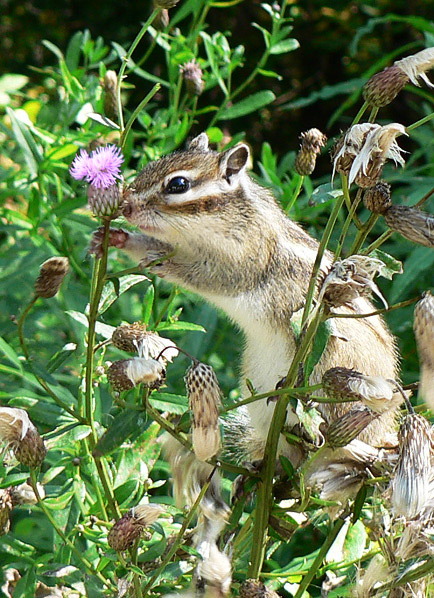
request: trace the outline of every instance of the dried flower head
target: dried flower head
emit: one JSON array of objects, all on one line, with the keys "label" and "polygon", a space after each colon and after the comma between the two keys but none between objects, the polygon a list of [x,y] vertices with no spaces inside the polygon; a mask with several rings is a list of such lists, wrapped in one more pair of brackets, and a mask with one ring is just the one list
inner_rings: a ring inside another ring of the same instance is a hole
[{"label": "dried flower head", "polygon": [[135,357],[129,359],[116,361],[111,364],[107,371],[107,377],[110,384],[116,392],[120,392],[131,389],[138,384],[143,383],[149,386],[156,387],[160,385],[164,379],[165,372],[162,364],[153,359],[147,359],[139,357]]},{"label": "dried flower head", "polygon": [[381,175],[383,167],[388,158],[403,166],[405,162],[401,154],[402,150],[394,139],[401,134],[407,135],[404,126],[398,123],[393,123],[383,126],[368,123],[364,123],[350,128],[342,139],[338,141],[332,154],[334,164],[333,175],[336,170],[348,176],[348,183],[356,182],[360,187],[365,188],[374,187]]},{"label": "dried flower head", "polygon": [[331,423],[328,428],[326,434],[326,439],[329,445],[334,448],[343,447],[356,438],[378,415],[372,412],[369,408],[362,406],[357,406],[343,414],[343,415]]},{"label": "dried flower head", "polygon": [[70,168],[70,173],[72,177],[78,180],[84,179],[89,183],[98,189],[106,189],[116,183],[116,179],[122,179],[120,171],[120,167],[124,160],[122,153],[120,148],[114,145],[109,145],[100,147],[88,154],[83,148],[75,158]]},{"label": "dried flower head", "polygon": [[327,141],[327,138],[319,129],[313,128],[305,132],[301,133],[300,137],[301,141],[300,151],[298,153],[295,162],[295,169],[299,175],[311,175],[316,165],[316,160],[317,156],[320,152],[322,147],[324,147]]},{"label": "dried flower head", "polygon": [[[171,340],[160,336],[156,333],[147,330],[146,325],[136,321],[135,323],[118,326],[112,336],[112,341],[115,346],[120,349],[129,352],[137,352],[139,356],[148,359],[156,359],[170,362],[180,353]],[[163,350],[164,353],[159,357]]]},{"label": "dried flower head", "polygon": [[365,207],[372,212],[376,214],[384,214],[388,208],[392,205],[391,199],[390,186],[386,181],[380,181],[372,187],[365,190],[363,197],[363,202]]},{"label": "dried flower head", "polygon": [[169,24],[170,20],[169,13],[167,9],[161,9],[158,13],[154,19],[153,23],[152,23],[156,30],[161,31],[167,28]]},{"label": "dried flower head", "polygon": [[357,465],[354,461],[350,461],[324,463],[322,467],[315,469],[308,479],[308,486],[321,488],[320,498],[324,500],[337,501],[344,505],[350,498],[355,496],[366,478],[366,464]]},{"label": "dried flower head", "polygon": [[56,295],[59,290],[65,276],[69,270],[69,260],[65,257],[52,257],[47,260],[41,265],[38,277],[35,282],[35,293],[38,297],[45,298],[50,298]]},{"label": "dried flower head", "polygon": [[41,466],[46,454],[46,449],[43,441],[25,410],[16,408],[0,407],[0,439],[5,442],[12,451],[19,462],[30,468],[35,468]]},{"label": "dried flower head", "polygon": [[[29,505],[38,503],[34,490],[28,483],[22,483],[22,484],[15,486],[9,488],[11,498],[13,506],[20,505]],[[44,488],[42,484],[38,483],[37,487],[40,498],[45,498],[45,492]]]},{"label": "dried flower head", "polygon": [[407,239],[415,243],[430,247],[434,247],[434,217],[416,208],[405,206],[399,206],[393,205],[384,213],[385,222],[393,231],[397,232]]},{"label": "dried flower head", "polygon": [[355,598],[368,598],[374,595],[373,590],[383,582],[391,578],[391,572],[387,563],[383,555],[379,554],[376,554],[369,563],[366,569],[359,568],[357,572],[355,592],[354,593]]},{"label": "dried flower head", "polygon": [[178,4],[179,0],[153,0],[154,6],[157,8],[163,9],[167,9],[167,10],[172,8]]},{"label": "dried flower head", "polygon": [[367,256],[357,255],[353,255],[348,258],[336,262],[331,266],[330,270],[324,279],[320,288],[318,299],[319,302],[323,301],[327,304],[335,308],[349,304],[359,297],[368,297],[372,292],[381,298],[387,308],[387,304],[376,284],[373,282],[373,278],[378,274],[382,275],[385,271],[385,265],[381,260]]},{"label": "dried flower head", "polygon": [[9,514],[13,507],[9,489],[0,489],[0,536],[4,535],[8,533],[10,528],[10,523]]},{"label": "dried flower head", "polygon": [[432,410],[434,410],[434,297],[428,290],[416,305],[414,313],[414,330],[418,351],[421,369],[419,394],[427,403]]},{"label": "dried flower head", "polygon": [[184,79],[188,95],[193,97],[201,95],[203,91],[205,86],[205,82],[203,80],[203,72],[198,63],[193,60],[180,66],[180,71]]},{"label": "dried flower head", "polygon": [[231,562],[227,555],[219,550],[215,543],[211,543],[207,555],[198,565],[196,575],[201,583],[216,590],[216,595],[222,598],[228,595],[232,579],[232,571]]},{"label": "dried flower head", "polygon": [[191,365],[186,374],[185,379],[190,408],[193,416],[192,433],[192,442],[194,451],[198,459],[204,461],[212,457],[219,451],[221,444],[221,440],[218,419],[222,393],[216,376],[212,367],[200,362],[196,362]]},{"label": "dried flower head", "polygon": [[144,505],[140,505],[132,509],[114,524],[108,534],[107,539],[110,546],[117,551],[124,551],[141,535],[146,526],[147,528],[158,519],[165,510],[164,506],[157,504],[148,504]]},{"label": "dried flower head", "polygon": [[268,588],[261,580],[255,579],[248,579],[241,583],[239,594],[240,598],[278,598],[278,594],[273,590]]},{"label": "dried flower head", "polygon": [[391,486],[392,490],[391,501],[395,514],[410,519],[417,517],[432,498],[432,487],[434,456],[433,444],[434,438],[432,428],[426,419],[421,415],[412,413],[405,417],[400,427],[398,436],[399,442],[399,456]]},{"label": "dried flower head", "polygon": [[115,121],[116,121],[118,117],[117,88],[118,81],[117,80],[117,73],[113,70],[107,70],[103,80],[104,100],[104,112],[107,117]]},{"label": "dried flower head", "polygon": [[373,411],[380,413],[390,408],[396,388],[396,384],[391,380],[387,380],[380,376],[367,376],[355,370],[342,367],[335,367],[324,372],[322,380],[323,388],[327,396],[342,400],[354,399],[363,403]]}]

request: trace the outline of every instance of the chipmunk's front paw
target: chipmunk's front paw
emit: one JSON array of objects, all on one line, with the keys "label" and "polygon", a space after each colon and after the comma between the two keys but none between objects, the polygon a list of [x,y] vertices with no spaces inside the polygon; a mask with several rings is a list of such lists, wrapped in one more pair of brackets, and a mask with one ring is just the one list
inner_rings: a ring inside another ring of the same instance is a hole
[{"label": "chipmunk's front paw", "polygon": [[[109,246],[114,247],[120,249],[124,249],[130,235],[131,234],[122,229],[109,229]],[[89,254],[93,254],[97,257],[102,257],[102,249],[104,234],[104,229],[105,228],[101,227],[93,233],[88,252]]]}]

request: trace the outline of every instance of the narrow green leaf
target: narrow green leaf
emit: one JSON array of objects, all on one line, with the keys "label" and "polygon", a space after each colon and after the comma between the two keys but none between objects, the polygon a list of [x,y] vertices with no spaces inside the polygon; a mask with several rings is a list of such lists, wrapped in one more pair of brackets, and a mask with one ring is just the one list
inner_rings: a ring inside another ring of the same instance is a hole
[{"label": "narrow green leaf", "polygon": [[156,331],[163,331],[161,330],[170,331],[195,331],[206,332],[206,330],[200,325],[189,322],[179,321],[173,322],[161,322],[158,326]]},{"label": "narrow green leaf", "polygon": [[145,325],[149,325],[150,320],[152,313],[153,303],[154,305],[155,291],[154,287],[151,283],[146,291],[144,298],[143,306],[142,319]]},{"label": "narrow green leaf", "polygon": [[137,433],[145,424],[145,414],[134,409],[126,409],[117,416],[109,427],[99,440],[93,451],[93,455],[98,457],[103,456],[112,452],[116,449],[131,435],[135,432]]},{"label": "narrow green leaf", "polygon": [[289,459],[282,455],[279,458],[281,464],[283,468],[289,479],[291,481],[294,477],[294,472],[295,474],[294,468],[292,464],[289,460]]},{"label": "narrow green leaf", "polygon": [[2,351],[10,362],[14,364],[21,372],[23,369],[22,363],[14,349],[0,336],[0,351]]},{"label": "narrow green leaf", "polygon": [[149,399],[151,406],[158,410],[163,412],[166,411],[173,414],[179,414],[181,415],[187,411],[188,407],[188,401],[187,397],[179,395],[174,395],[166,393],[153,393]]},{"label": "narrow green leaf", "polygon": [[224,109],[217,119],[222,120],[229,120],[241,117],[253,112],[269,104],[275,100],[275,94],[269,90],[265,90],[251,95],[237,103],[229,107]]},{"label": "narrow green leaf", "polygon": [[57,511],[63,510],[69,503],[75,494],[74,489],[66,492],[62,495],[51,498],[44,499],[44,503],[50,510]]},{"label": "narrow green leaf", "polygon": [[370,256],[378,259],[382,261],[385,265],[381,270],[379,274],[384,277],[391,280],[394,274],[402,274],[403,272],[402,262],[401,262],[392,256],[378,249],[371,252]]},{"label": "narrow green leaf", "polygon": [[352,518],[351,520],[354,525],[359,518],[367,495],[367,488],[364,484],[358,492],[355,499],[354,504]]},{"label": "narrow green leaf", "polygon": [[290,38],[290,39],[279,41],[278,43],[271,45],[270,53],[275,55],[279,54],[288,53],[293,51],[299,48],[299,43],[296,39]]},{"label": "narrow green leaf", "polygon": [[59,160],[65,157],[75,154],[79,149],[77,145],[73,144],[67,144],[60,147],[55,148],[49,151],[45,155],[45,159],[50,161]]},{"label": "narrow green leaf", "polygon": [[99,306],[99,313],[103,313],[115,302],[119,295],[120,295],[133,286],[144,281],[149,281],[148,277],[144,275],[138,275],[132,274],[123,277],[120,281],[119,289],[115,289],[112,283],[110,282],[104,286]]},{"label": "narrow green leaf", "polygon": [[320,324],[314,341],[312,350],[307,359],[305,365],[305,379],[308,380],[314,368],[321,358],[327,346],[329,340],[332,333],[332,329],[329,322],[325,321]]}]

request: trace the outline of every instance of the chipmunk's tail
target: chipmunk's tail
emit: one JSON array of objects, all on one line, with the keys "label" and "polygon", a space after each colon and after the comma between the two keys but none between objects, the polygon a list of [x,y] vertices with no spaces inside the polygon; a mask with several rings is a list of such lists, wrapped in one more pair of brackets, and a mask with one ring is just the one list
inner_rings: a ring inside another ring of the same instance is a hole
[{"label": "chipmunk's tail", "polygon": [[197,499],[204,485],[209,481],[209,486],[198,508],[198,522],[194,539],[195,548],[202,557],[195,574],[195,587],[208,597],[222,598],[228,594],[231,582],[231,564],[227,555],[219,550],[217,543],[219,537],[228,519],[229,509],[221,495],[221,481],[218,472],[213,470],[212,466],[204,462],[199,461],[195,455],[172,437],[167,435],[163,444],[163,449],[171,467],[173,479],[175,500],[179,507],[192,506]]}]

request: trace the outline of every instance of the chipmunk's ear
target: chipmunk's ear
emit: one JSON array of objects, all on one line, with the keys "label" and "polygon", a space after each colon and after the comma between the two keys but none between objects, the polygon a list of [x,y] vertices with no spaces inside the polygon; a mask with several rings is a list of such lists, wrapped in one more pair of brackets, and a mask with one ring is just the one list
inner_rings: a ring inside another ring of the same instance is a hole
[{"label": "chipmunk's ear", "polygon": [[187,150],[207,152],[209,151],[209,139],[206,133],[202,131],[202,133],[187,143]]},{"label": "chipmunk's ear", "polygon": [[250,149],[246,144],[242,143],[223,152],[219,159],[219,166],[221,175],[229,181],[233,175],[235,175],[239,173],[250,166]]}]

